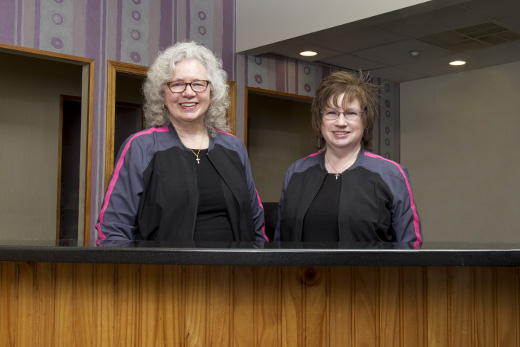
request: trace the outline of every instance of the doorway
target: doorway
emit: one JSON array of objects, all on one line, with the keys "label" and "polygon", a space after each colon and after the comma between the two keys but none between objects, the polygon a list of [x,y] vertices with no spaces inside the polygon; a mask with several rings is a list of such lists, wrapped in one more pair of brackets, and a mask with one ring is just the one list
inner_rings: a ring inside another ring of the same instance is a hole
[{"label": "doorway", "polygon": [[303,96],[275,92],[254,88],[246,88],[245,141],[247,145],[251,167],[256,187],[264,208],[265,230],[269,240],[273,239],[274,233],[278,218],[278,202],[280,198],[285,172],[293,162],[310,154],[316,152],[313,132],[311,124],[311,107],[312,98]]},{"label": "doorway", "polygon": [[246,123],[245,136],[254,179],[259,195],[263,202],[279,202],[285,172],[294,161],[317,151],[314,142],[314,137],[311,122],[311,107],[312,98],[292,94],[280,93],[254,88],[247,88],[246,93],[247,98],[246,107]]},{"label": "doorway", "polygon": [[80,105],[79,134],[78,138],[80,149],[75,155],[79,166],[79,177],[75,193],[77,199],[75,236],[77,240],[88,240],[89,236],[91,147],[92,132],[87,131],[92,122],[94,60],[90,59],[0,43],[0,65],[8,67],[2,71],[0,82],[0,156],[5,164],[0,168],[0,190],[2,194],[0,201],[0,218],[4,226],[0,229],[0,238],[10,240],[57,240],[60,234],[59,227],[61,218],[60,197],[60,150],[62,102],[61,95],[71,95],[88,101]]}]

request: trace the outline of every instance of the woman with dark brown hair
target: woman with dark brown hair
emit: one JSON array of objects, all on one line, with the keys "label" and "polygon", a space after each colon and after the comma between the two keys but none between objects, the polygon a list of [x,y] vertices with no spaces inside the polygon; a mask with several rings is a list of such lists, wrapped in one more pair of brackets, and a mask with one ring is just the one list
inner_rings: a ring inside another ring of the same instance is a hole
[{"label": "woman with dark brown hair", "polygon": [[275,241],[344,242],[411,242],[417,247],[422,240],[420,222],[412,193],[409,177],[406,169],[397,163],[374,154],[372,132],[378,109],[378,86],[371,84],[368,76],[360,72],[358,76],[345,72],[336,72],[326,77],[319,86],[312,104],[312,124],[320,151],[297,161],[290,166],[286,173],[279,205],[279,218],[275,234]]}]

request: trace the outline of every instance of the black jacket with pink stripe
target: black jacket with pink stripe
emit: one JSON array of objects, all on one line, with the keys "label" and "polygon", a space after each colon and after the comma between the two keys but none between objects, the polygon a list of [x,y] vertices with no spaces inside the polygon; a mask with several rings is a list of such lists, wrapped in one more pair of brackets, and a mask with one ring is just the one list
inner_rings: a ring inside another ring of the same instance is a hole
[{"label": "black jacket with pink stripe", "polygon": [[[113,173],[109,182],[96,227],[98,234],[98,243],[103,244],[103,240],[151,240],[180,242],[193,241],[193,236],[198,204],[198,194],[196,170],[193,153],[182,144],[171,122],[169,126],[150,128],[129,137],[122,146],[118,155]],[[222,187],[235,241],[253,242],[258,241],[268,241],[264,229],[264,212],[253,179],[247,152],[241,141],[233,135],[217,131],[217,136],[210,139],[207,157],[215,167],[221,178]]]},{"label": "black jacket with pink stripe", "polygon": [[[352,166],[341,174],[342,181],[340,195],[338,221],[340,242],[399,242],[414,243],[413,247],[418,247],[422,239],[420,222],[412,192],[408,173],[406,169],[397,163],[361,149],[355,162]],[[287,171],[284,182],[279,207],[279,218],[275,233],[274,240],[298,242],[302,240],[303,225],[306,212],[319,190],[327,174],[325,167],[324,156],[325,152],[320,152],[299,160],[292,164]]]}]

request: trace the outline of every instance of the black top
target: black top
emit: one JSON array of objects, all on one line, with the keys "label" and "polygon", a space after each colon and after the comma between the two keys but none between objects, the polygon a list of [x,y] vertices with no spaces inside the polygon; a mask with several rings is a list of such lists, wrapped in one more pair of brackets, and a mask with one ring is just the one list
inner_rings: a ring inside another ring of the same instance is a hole
[{"label": "black top", "polygon": [[196,165],[198,192],[198,206],[194,234],[194,241],[233,241],[233,235],[228,213],[226,206],[220,177],[215,168],[207,158],[207,149],[200,151],[199,156],[200,162]]},{"label": "black top", "polygon": [[302,241],[307,242],[339,242],[339,233],[338,218],[341,183],[341,175],[329,174],[328,173],[319,191],[308,209],[304,219],[302,237]]},{"label": "black top", "polygon": [[[341,242],[415,242],[418,248],[422,239],[420,221],[407,172],[400,164],[361,149],[354,164],[340,175],[342,179],[340,191],[338,222],[339,228],[339,238]],[[302,236],[305,217],[310,206],[322,186],[327,174],[325,162],[325,152],[323,151],[308,156],[293,163],[286,172],[280,200],[279,222],[275,230],[274,241],[299,242],[303,240]]]}]

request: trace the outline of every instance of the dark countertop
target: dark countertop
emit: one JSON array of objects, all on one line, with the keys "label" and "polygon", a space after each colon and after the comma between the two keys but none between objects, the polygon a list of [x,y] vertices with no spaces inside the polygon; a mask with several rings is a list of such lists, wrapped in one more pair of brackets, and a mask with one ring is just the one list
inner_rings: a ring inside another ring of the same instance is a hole
[{"label": "dark countertop", "polygon": [[135,264],[208,265],[292,266],[520,266],[520,244],[439,243],[424,242],[419,249],[413,249],[413,245],[396,243],[328,243],[320,244],[298,243],[191,243],[183,244],[160,242],[139,241],[113,244],[103,247],[97,247],[94,241],[85,246],[73,240],[53,241],[0,241],[0,261],[58,262],[69,263],[110,263]]}]

